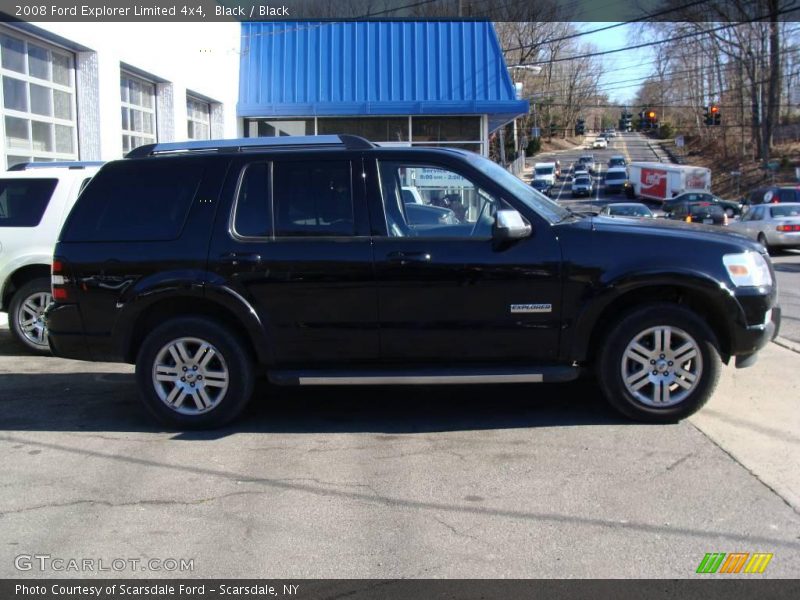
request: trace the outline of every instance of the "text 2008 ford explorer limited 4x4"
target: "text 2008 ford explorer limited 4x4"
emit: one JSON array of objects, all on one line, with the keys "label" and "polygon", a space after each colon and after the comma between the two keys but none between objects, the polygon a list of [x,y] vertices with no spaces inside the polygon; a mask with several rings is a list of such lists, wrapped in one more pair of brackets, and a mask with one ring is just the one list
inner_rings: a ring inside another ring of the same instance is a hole
[{"label": "text 2008 ford explorer limited 4x4", "polygon": [[[236,417],[251,396],[255,376],[262,371],[276,384],[425,384],[566,381],[593,370],[610,404],[630,418],[653,422],[674,421],[696,412],[714,391],[723,361],[745,366],[776,333],[780,318],[773,269],[761,246],[740,236],[684,223],[581,217],[549,200],[497,165],[474,154],[453,149],[379,148],[359,137],[343,136],[251,139],[144,146],[102,168],[79,199],[62,232],[53,263],[53,303],[46,316],[52,350],[61,357],[134,363],[143,402],[156,417],[177,428],[216,427]],[[413,188],[423,204],[449,207],[456,217],[447,222],[409,223],[402,190]]]}]

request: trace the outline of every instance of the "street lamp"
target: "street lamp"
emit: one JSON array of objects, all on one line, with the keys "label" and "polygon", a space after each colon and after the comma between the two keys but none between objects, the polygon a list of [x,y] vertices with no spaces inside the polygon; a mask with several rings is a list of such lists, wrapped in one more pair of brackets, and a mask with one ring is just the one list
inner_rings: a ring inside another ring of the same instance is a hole
[{"label": "street lamp", "polygon": [[[525,70],[531,72],[534,76],[542,73],[543,67],[538,65],[531,65],[519,64],[517,65],[508,65],[507,68],[509,71],[513,69]],[[517,118],[515,118],[513,124],[514,143],[515,151],[520,152],[518,137],[518,127]],[[517,98],[520,99],[522,92],[522,82],[517,88],[517,83],[514,82]],[[536,121],[535,102],[532,106],[533,113],[534,127],[536,126]]]}]

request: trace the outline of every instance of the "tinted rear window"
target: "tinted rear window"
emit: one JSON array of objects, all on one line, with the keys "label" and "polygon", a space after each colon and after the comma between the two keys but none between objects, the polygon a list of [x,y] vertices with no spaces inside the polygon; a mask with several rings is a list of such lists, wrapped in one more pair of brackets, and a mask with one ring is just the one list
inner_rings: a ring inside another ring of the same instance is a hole
[{"label": "tinted rear window", "polygon": [[57,179],[0,179],[0,227],[34,227],[39,224],[57,183]]},{"label": "tinted rear window", "polygon": [[607,181],[617,181],[626,179],[626,174],[622,172],[613,172],[611,173],[607,173],[606,178]]},{"label": "tinted rear window", "polygon": [[63,241],[163,241],[176,239],[180,234],[205,170],[206,160],[159,158],[140,161],[121,161],[107,165],[93,178],[80,197],[68,220],[62,235]]}]

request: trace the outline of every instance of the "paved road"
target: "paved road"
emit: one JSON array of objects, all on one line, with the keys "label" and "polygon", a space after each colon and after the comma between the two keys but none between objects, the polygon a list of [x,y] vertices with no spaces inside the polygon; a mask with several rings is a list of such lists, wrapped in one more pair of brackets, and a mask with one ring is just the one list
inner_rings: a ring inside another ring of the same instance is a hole
[{"label": "paved road", "polygon": [[[11,345],[7,329],[0,329],[0,452],[4,457],[0,488],[0,577],[57,576],[61,573],[16,572],[12,563],[19,554],[44,553],[64,558],[194,559],[197,577],[691,577],[705,552],[762,551],[775,553],[765,577],[798,577],[800,561],[800,446],[800,417],[795,405],[800,385],[800,356],[771,343],[759,364],[746,371],[725,370],[720,389],[698,420],[671,426],[644,426],[620,420],[605,405],[591,381],[557,386],[487,386],[414,388],[262,390],[241,422],[217,433],[175,435],[155,428],[139,406],[130,367],[23,356]],[[120,576],[163,576],[163,573],[125,571]]]}]

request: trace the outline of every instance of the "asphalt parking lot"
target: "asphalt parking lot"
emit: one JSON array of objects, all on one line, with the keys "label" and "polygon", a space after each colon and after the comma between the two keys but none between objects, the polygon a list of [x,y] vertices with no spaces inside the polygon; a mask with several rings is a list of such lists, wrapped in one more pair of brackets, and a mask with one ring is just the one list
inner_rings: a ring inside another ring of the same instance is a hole
[{"label": "asphalt parking lot", "polygon": [[[0,577],[51,577],[94,574],[15,569],[19,555],[44,554],[64,558],[194,559],[193,570],[178,577],[691,577],[706,552],[769,552],[775,555],[762,577],[797,577],[800,572],[800,423],[800,355],[771,343],[755,367],[745,370],[725,369],[721,385],[707,408],[689,421],[669,426],[644,426],[619,420],[605,405],[591,381],[566,385],[335,389],[262,389],[242,420],[222,432],[179,434],[158,430],[139,406],[130,366],[27,357],[16,350],[5,327],[0,327],[0,449],[4,458],[0,487]],[[170,577],[177,574],[127,569],[101,576]]]}]

